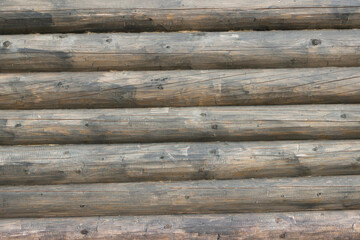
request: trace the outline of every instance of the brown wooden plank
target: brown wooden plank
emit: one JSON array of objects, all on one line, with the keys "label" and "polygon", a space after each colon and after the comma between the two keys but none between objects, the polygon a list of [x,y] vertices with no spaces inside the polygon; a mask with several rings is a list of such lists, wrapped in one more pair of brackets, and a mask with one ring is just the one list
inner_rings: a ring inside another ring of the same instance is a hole
[{"label": "brown wooden plank", "polygon": [[316,31],[278,31],[256,32],[169,33],[119,33],[50,35],[6,35],[0,36],[0,72],[66,71],[136,70],[209,69],[270,68],[315,67],[353,67],[360,66],[360,30],[320,30]]},{"label": "brown wooden plank", "polygon": [[215,141],[280,140],[333,139],[357,139],[360,135],[360,106],[356,104],[342,105],[328,105],[259,106],[233,107],[168,108],[141,108],[107,109],[57,110],[0,110],[0,144],[4,145],[25,144],[86,143],[125,143],[158,142]]},{"label": "brown wooden plank", "polygon": [[211,213],[271,212],[310,210],[348,210],[360,208],[360,175],[350,176],[290,178],[260,179],[226,180],[167,182],[117,183],[60,185],[12,186],[0,186],[0,218],[25,217],[48,217],[122,215],[147,215]]},{"label": "brown wooden plank", "polygon": [[49,32],[120,31],[132,32],[149,31],[174,31],[189,30],[212,31],[243,30],[256,30],[330,28],[358,28],[360,24],[360,0],[319,0],[315,1],[309,0],[296,1],[290,0],[275,1],[269,0],[258,1],[244,0],[240,1],[232,0],[215,0],[211,1],[199,0],[195,1],[187,0],[154,0],[150,1],[132,0],[108,0],[104,2],[92,0],[79,0],[75,1],[67,0],[60,1],[44,0],[3,0],[0,4],[0,34]]},{"label": "brown wooden plank", "polygon": [[225,214],[212,215],[146,216],[98,217],[66,218],[0,219],[0,238],[7,239],[47,239],[51,240],[64,239],[148,239],[152,240],[167,239],[176,239],[180,240],[187,239],[290,239],[318,239],[322,240],[341,239],[358,239],[360,235],[360,211],[354,210],[344,211],[323,211],[305,212]]},{"label": "brown wooden plank", "polygon": [[330,103],[360,103],[360,68],[311,68],[309,69],[296,69],[214,70],[156,71],[112,72],[50,73],[0,74],[0,109],[40,109],[63,108],[107,108],[130,107],[169,107],[247,105]]},{"label": "brown wooden plank", "polygon": [[279,142],[256,142],[196,143],[150,144],[94,145],[40,146],[6,146],[0,147],[0,185],[23,185],[83,183],[119,182],[200,180],[205,179],[229,179],[279,177],[315,176],[336,175],[360,174],[360,141],[305,141]]}]

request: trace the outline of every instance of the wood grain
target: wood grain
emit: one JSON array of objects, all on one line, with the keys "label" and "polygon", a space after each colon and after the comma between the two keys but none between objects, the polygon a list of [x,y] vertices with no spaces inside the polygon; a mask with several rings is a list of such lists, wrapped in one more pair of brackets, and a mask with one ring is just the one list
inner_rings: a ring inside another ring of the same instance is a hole
[{"label": "wood grain", "polygon": [[342,103],[360,103],[360,68],[311,68],[309,69],[297,69],[215,70],[154,71],[113,72],[51,73],[0,74],[0,109],[27,109],[78,108],[171,107],[244,105]]},{"label": "wood grain", "polygon": [[60,110],[0,110],[0,144],[4,145],[31,144],[100,143],[128,143],[163,142],[224,141],[269,140],[297,140],[320,139],[357,139],[360,135],[360,108],[358,104],[340,105],[328,105],[259,106],[233,107],[170,108],[144,108]]},{"label": "wood grain", "polygon": [[76,71],[139,70],[208,69],[270,68],[317,67],[353,67],[360,66],[360,30],[319,30],[317,31],[278,31],[256,32],[166,33],[114,33],[92,34],[68,34],[60,35],[56,34],[30,35],[6,35],[0,36],[0,72]]},{"label": "wood grain", "polygon": [[0,147],[0,185],[12,185],[88,183],[115,182],[170,181],[213,179],[231,179],[277,177],[319,176],[332,175],[348,175],[360,173],[360,141],[318,141],[256,142],[194,143],[156,144],[89,145],[43,146],[6,146]]},{"label": "wood grain", "polygon": [[351,176],[290,178],[258,179],[168,182],[116,183],[94,184],[52,185],[20,186],[0,186],[0,218],[27,217],[103,216],[109,215],[147,215],[211,213],[271,212],[283,211],[320,210],[351,210],[360,208],[360,176],[355,175]]},{"label": "wood grain", "polygon": [[142,239],[158,240],[173,239],[179,240],[188,239],[273,239],[318,239],[322,240],[341,239],[358,239],[360,235],[360,211],[354,210],[347,210],[343,211],[324,211],[304,212],[270,213],[194,215],[164,216],[140,216],[102,217],[64,218],[0,219],[0,239],[44,239],[53,240],[63,239],[67,240],[78,239],[123,239],[127,240]]},{"label": "wood grain", "polygon": [[154,0],[150,1],[132,0],[109,0],[105,3],[93,0],[79,0],[75,1],[67,0],[58,1],[48,0],[3,0],[0,4],[0,34],[27,33],[79,32],[92,31],[100,32],[107,31],[122,31],[129,32],[152,31],[174,31],[189,30],[212,31],[244,30],[305,29],[328,28],[358,28],[360,24],[360,0],[320,0],[316,1],[308,0],[297,1],[289,0],[276,1],[268,0],[258,1],[244,0],[240,1],[230,0],[215,0],[211,1],[199,0],[195,1],[187,0]]}]

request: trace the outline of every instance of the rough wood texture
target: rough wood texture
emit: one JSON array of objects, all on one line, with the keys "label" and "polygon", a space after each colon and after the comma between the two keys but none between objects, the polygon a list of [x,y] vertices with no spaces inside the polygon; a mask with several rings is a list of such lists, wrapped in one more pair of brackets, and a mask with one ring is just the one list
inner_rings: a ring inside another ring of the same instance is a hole
[{"label": "rough wood texture", "polygon": [[262,179],[228,180],[170,182],[83,184],[65,185],[9,186],[0,186],[0,218],[25,217],[99,216],[114,215],[153,215],[195,213],[227,213],[285,211],[316,210],[348,210],[360,208],[360,176],[321,177]]},{"label": "rough wood texture", "polygon": [[0,72],[65,71],[120,70],[156,70],[189,69],[271,68],[302,67],[353,67],[360,66],[360,30],[324,30],[320,31],[279,31],[257,32],[226,32],[204,33],[120,33],[96,34],[40,35],[10,35],[0,36]]},{"label": "rough wood texture", "polygon": [[220,107],[178,108],[89,109],[73,110],[0,110],[0,144],[6,145],[27,144],[80,143],[122,143],[194,141],[281,140],[326,139],[355,139],[360,137],[360,106],[355,104],[347,105],[304,105],[282,106]]},{"label": "rough wood texture", "polygon": [[224,179],[310,176],[333,175],[348,175],[360,173],[360,141],[297,141],[295,142],[250,142],[236,143],[232,142],[222,143],[144,144],[114,145],[78,145],[56,146],[22,146],[0,147],[0,185],[6,185],[89,183],[114,182],[127,182],[181,180]]},{"label": "rough wood texture", "polygon": [[360,68],[319,68],[315,69],[288,69],[224,70],[196,71],[198,70],[172,71],[116,72],[50,73],[10,74],[0,74],[0,109],[93,108],[142,107],[166,107],[244,105],[337,103],[360,103]]},{"label": "rough wood texture", "polygon": [[201,239],[205,240],[216,239],[305,239],[335,240],[340,239],[360,239],[360,211],[352,210],[344,211],[323,211],[305,212],[232,214],[210,215],[185,215],[173,216],[105,217],[26,219],[6,219],[0,220],[0,239],[46,239],[50,240],[67,239],[123,239],[127,240],[134,239],[146,239],[155,240],[174,239],[178,240],[189,239]]},{"label": "rough wood texture", "polygon": [[144,31],[173,31],[186,30],[219,31],[251,29],[259,30],[286,29],[337,28],[358,28],[360,24],[360,0],[319,0],[315,1],[309,0],[296,1],[290,0],[275,1],[269,0],[258,1],[244,0],[240,1],[232,0],[216,0],[212,1],[200,0],[195,1],[187,0],[154,0],[150,1],[132,0],[108,0],[104,2],[92,0],[79,0],[75,1],[67,0],[60,1],[46,0],[1,0],[0,5],[0,34],[50,32],[119,31],[135,32]]}]

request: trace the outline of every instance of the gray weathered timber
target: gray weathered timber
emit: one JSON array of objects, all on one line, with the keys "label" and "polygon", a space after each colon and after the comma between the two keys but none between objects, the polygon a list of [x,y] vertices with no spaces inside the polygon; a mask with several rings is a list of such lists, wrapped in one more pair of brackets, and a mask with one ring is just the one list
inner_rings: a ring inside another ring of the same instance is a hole
[{"label": "gray weathered timber", "polygon": [[64,0],[60,1],[46,0],[1,0],[0,5],[0,34],[27,33],[80,32],[91,31],[95,32],[112,31],[138,32],[145,31],[174,31],[189,30],[212,31],[242,30],[307,29],[332,28],[358,28],[360,24],[360,0],[319,0],[315,1],[311,0],[294,1],[290,0],[275,1],[269,0],[258,1],[244,0],[240,1],[232,0],[215,0],[211,1],[201,0],[194,1],[188,0],[154,0],[150,1],[132,0],[109,0],[105,2],[92,0]]},{"label": "gray weathered timber", "polygon": [[0,145],[29,144],[102,143],[181,142],[210,141],[283,140],[332,139],[357,139],[360,135],[360,104],[337,105],[326,104],[320,105],[263,106],[221,107],[177,108],[141,108],[107,109],[57,110],[0,110]]},{"label": "gray weathered timber", "polygon": [[114,72],[50,73],[0,74],[0,109],[40,109],[63,108],[93,108],[160,107],[216,106],[235,105],[306,104],[331,103],[360,103],[360,68],[313,68],[308,69],[295,69],[213,70],[155,71]]},{"label": "gray weathered timber", "polygon": [[231,179],[277,177],[319,176],[360,174],[360,141],[314,141],[260,142],[190,143],[156,144],[89,145],[41,146],[6,146],[0,147],[0,185],[25,185],[116,182],[165,181],[216,179]]},{"label": "gray weathered timber", "polygon": [[308,210],[351,210],[360,208],[360,176],[355,175],[351,176],[290,178],[260,179],[191,181],[177,182],[110,183],[96,184],[50,185],[22,186],[0,186],[0,218],[25,217],[51,217],[82,216],[131,215],[152,215],[196,213],[225,213],[293,211]]},{"label": "gray weathered timber", "polygon": [[209,69],[267,68],[320,67],[353,67],[360,66],[360,30],[320,30],[316,31],[282,31],[248,32],[178,33],[118,33],[82,34],[8,35],[0,36],[0,72],[69,71],[136,70]]},{"label": "gray weathered timber", "polygon": [[346,210],[342,211],[324,211],[302,212],[270,213],[217,214],[205,215],[171,215],[149,216],[97,217],[67,218],[44,218],[0,219],[0,239],[43,239],[54,240],[63,239],[67,240],[80,239],[122,239],[126,240],[141,239],[159,240],[172,239],[180,240],[187,239],[201,239],[205,240],[214,239],[303,239],[311,240],[316,239],[324,240],[339,239],[360,239],[360,211],[354,210]]}]

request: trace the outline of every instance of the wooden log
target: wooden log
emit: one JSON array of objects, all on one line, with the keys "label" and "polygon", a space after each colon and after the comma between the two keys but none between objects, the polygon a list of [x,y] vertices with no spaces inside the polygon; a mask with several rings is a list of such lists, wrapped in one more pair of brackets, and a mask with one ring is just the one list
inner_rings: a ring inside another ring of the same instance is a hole
[{"label": "wooden log", "polygon": [[360,30],[321,30],[317,31],[279,31],[257,32],[225,32],[203,33],[124,33],[49,35],[6,35],[0,36],[0,72],[67,71],[138,70],[207,69],[270,68],[315,67],[353,67],[360,66]]},{"label": "wooden log", "polygon": [[293,142],[248,142],[238,143],[234,142],[218,143],[185,143],[167,144],[91,145],[43,146],[20,146],[0,147],[0,185],[25,185],[85,183],[158,181],[174,181],[212,179],[231,179],[277,177],[319,176],[334,175],[348,175],[360,173],[360,141],[297,141]]},{"label": "wooden log", "polygon": [[93,0],[81,0],[73,1],[67,0],[59,2],[48,0],[3,0],[0,4],[0,34],[27,33],[79,32],[92,31],[124,31],[129,32],[152,31],[174,31],[189,30],[212,31],[245,30],[256,30],[329,28],[358,28],[360,24],[360,0],[320,0],[316,1],[308,0],[297,1],[285,0],[275,2],[270,0],[257,1],[245,0],[240,1],[228,0],[201,1],[181,0],[170,0],[166,1],[160,0],[145,1],[137,0],[109,0],[105,3]]},{"label": "wooden log", "polygon": [[250,239],[318,239],[324,240],[337,239],[358,239],[360,235],[360,211],[354,210],[344,211],[322,211],[304,212],[233,214],[188,215],[132,216],[110,217],[57,218],[0,219],[0,239],[46,239],[50,240],[65,239],[122,239],[126,240],[141,239],[148,239],[152,240],[165,239]]},{"label": "wooden log", "polygon": [[58,73],[0,74],[0,109],[34,109],[73,108],[104,108],[133,107],[172,107],[241,105],[298,104],[339,103],[360,103],[360,68],[312,68],[308,69],[288,69],[224,70],[200,71],[194,70],[186,71],[106,72]]},{"label": "wooden log", "polygon": [[351,176],[290,178],[227,180],[191,181],[179,182],[153,182],[131,183],[82,184],[66,185],[5,186],[0,186],[0,218],[27,217],[58,217],[77,216],[146,215],[213,213],[271,212],[311,210],[351,210],[360,208],[360,176],[355,175]]},{"label": "wooden log", "polygon": [[177,142],[210,141],[293,140],[324,139],[357,139],[360,135],[360,106],[356,104],[348,105],[303,105],[281,106],[213,107],[189,108],[149,108],[103,109],[59,110],[0,110],[0,145],[32,144],[113,143]]}]

